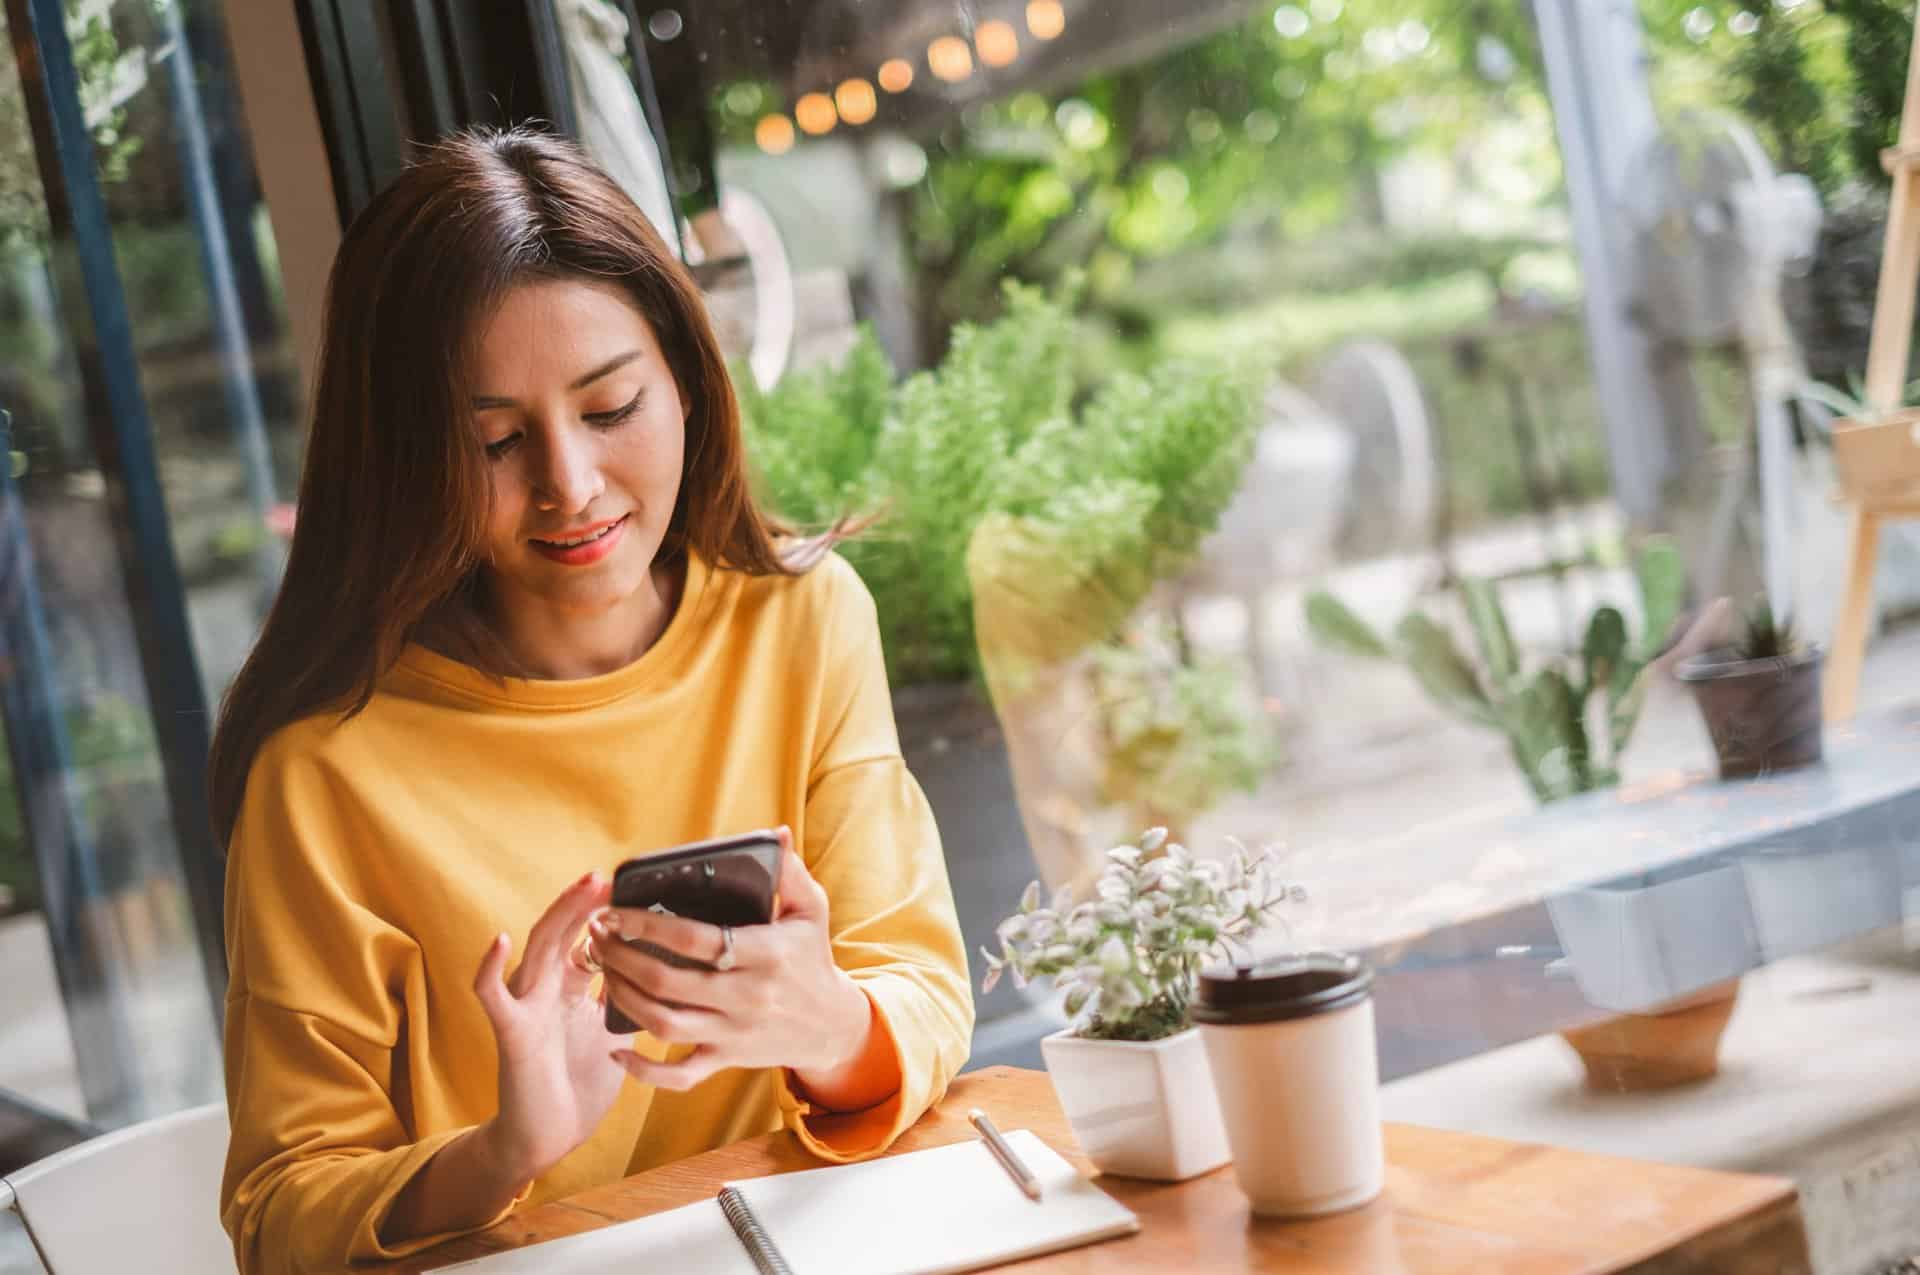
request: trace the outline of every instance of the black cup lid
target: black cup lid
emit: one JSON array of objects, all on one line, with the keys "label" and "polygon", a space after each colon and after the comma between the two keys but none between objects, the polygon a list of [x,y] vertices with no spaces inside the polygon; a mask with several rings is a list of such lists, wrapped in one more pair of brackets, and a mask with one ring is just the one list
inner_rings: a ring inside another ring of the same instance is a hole
[{"label": "black cup lid", "polygon": [[1343,953],[1321,952],[1274,957],[1251,962],[1218,965],[1202,971],[1189,1017],[1198,1024],[1233,1025],[1279,1021],[1308,1017],[1347,1008],[1368,998],[1373,978],[1372,970],[1359,957]]}]

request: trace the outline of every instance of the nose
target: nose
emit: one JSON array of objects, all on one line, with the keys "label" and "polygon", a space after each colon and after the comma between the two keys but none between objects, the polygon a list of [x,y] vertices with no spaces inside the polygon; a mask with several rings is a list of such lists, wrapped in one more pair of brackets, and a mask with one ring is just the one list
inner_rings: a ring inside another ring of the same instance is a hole
[{"label": "nose", "polygon": [[572,515],[583,511],[606,489],[600,467],[597,441],[588,430],[560,426],[544,432],[546,437],[533,478],[536,501],[541,508]]}]

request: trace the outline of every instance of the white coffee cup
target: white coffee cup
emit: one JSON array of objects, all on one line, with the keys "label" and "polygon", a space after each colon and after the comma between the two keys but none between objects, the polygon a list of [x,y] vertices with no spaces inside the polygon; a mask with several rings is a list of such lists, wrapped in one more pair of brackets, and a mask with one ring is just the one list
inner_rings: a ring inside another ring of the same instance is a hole
[{"label": "white coffee cup", "polygon": [[1356,1208],[1376,1198],[1385,1183],[1371,971],[1357,956],[1318,952],[1213,968],[1202,973],[1190,1016],[1200,1029],[1232,1151],[1235,1175],[1254,1212],[1262,1216],[1311,1217]]}]

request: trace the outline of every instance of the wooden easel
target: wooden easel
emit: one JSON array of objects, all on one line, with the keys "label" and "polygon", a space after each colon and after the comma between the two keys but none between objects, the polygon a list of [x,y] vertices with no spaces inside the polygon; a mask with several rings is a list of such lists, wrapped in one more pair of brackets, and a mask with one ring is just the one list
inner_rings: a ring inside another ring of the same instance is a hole
[{"label": "wooden easel", "polygon": [[1916,38],[1910,59],[1898,144],[1881,155],[1893,181],[1872,325],[1865,383],[1868,402],[1879,413],[1892,414],[1890,419],[1835,428],[1836,461],[1842,473],[1842,492],[1852,506],[1850,546],[1845,592],[1833,634],[1824,690],[1825,719],[1832,723],[1847,721],[1854,714],[1871,612],[1880,523],[1885,519],[1920,518],[1920,415],[1900,412],[1910,357],[1916,293],[1920,285],[1920,38]]}]

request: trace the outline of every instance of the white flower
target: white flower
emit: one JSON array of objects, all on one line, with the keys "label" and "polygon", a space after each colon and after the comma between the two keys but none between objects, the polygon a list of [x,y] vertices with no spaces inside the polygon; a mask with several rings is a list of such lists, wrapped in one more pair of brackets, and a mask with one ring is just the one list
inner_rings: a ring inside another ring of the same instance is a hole
[{"label": "white flower", "polygon": [[1038,908],[1040,901],[1040,883],[1036,880],[1029,883],[1023,892],[1020,902],[1020,912],[1025,913],[1031,913]]},{"label": "white flower", "polygon": [[1147,830],[1139,840],[1139,850],[1151,854],[1167,842],[1168,830],[1162,826],[1157,826]]},{"label": "white flower", "polygon": [[1028,930],[1028,920],[1026,916],[1016,914],[1005,919],[997,929],[997,936],[1007,943],[1014,943],[1025,937]]},{"label": "white flower", "polygon": [[1126,972],[1132,967],[1132,953],[1128,946],[1118,935],[1109,937],[1101,947],[1098,954],[1100,965],[1103,971],[1109,974],[1121,974]]},{"label": "white flower", "polygon": [[1112,863],[1121,865],[1130,869],[1138,866],[1141,858],[1141,851],[1137,847],[1123,845],[1111,848],[1107,853],[1107,857]]}]

